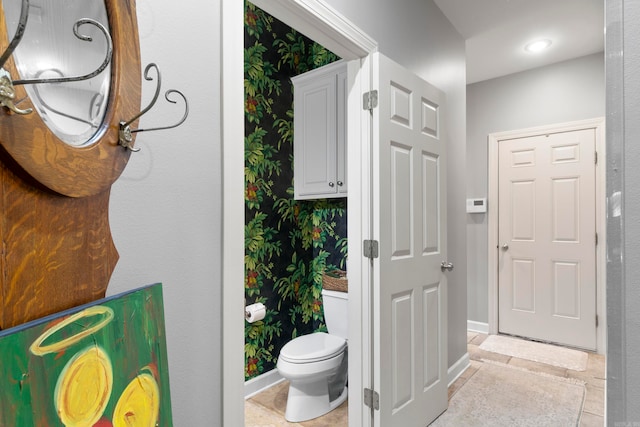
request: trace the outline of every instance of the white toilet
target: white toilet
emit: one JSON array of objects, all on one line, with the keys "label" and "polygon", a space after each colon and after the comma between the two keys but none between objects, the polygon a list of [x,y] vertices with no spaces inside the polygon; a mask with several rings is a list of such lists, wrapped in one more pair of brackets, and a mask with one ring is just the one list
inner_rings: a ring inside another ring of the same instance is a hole
[{"label": "white toilet", "polygon": [[290,381],[285,417],[288,422],[299,422],[309,420],[324,415],[342,404],[347,398],[347,382],[348,370],[347,366],[348,304],[347,293],[322,289],[322,293],[325,322],[329,333],[318,332],[298,337],[286,344],[280,352],[277,365],[280,375]]}]

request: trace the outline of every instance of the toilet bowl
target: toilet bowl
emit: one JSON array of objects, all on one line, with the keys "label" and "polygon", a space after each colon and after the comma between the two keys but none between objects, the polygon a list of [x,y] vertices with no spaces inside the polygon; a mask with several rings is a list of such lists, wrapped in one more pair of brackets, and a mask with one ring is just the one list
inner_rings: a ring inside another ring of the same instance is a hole
[{"label": "toilet bowl", "polygon": [[[325,320],[329,333],[317,332],[295,338],[284,346],[280,352],[277,364],[277,368],[281,376],[289,380],[290,384],[285,417],[286,421],[297,422],[309,420],[324,415],[342,404],[347,398],[348,393],[346,385],[348,376],[347,353],[347,344],[346,335],[347,300],[346,293],[340,292],[323,290],[323,304],[325,311]],[[337,328],[338,334],[333,335],[331,325],[336,319],[332,314],[336,309],[339,317],[344,317],[345,321]],[[328,318],[334,317],[333,321]]]}]

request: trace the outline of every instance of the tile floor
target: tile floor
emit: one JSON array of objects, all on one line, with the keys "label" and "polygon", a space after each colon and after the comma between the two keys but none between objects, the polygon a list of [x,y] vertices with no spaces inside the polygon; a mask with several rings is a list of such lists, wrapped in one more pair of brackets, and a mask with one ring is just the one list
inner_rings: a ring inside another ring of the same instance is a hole
[{"label": "tile floor", "polygon": [[[488,335],[468,332],[468,350],[471,361],[470,366],[449,388],[449,399],[474,375],[485,360],[509,364],[530,370],[567,378],[573,378],[585,382],[587,391],[581,419],[580,427],[604,427],[605,367],[605,358],[601,355],[589,353],[588,366],[586,371],[575,371],[486,351],[479,349],[479,345],[486,339]],[[288,382],[283,382],[245,401],[245,427],[252,427],[344,427],[348,426],[347,406],[346,402],[335,410],[323,417],[300,423],[290,423],[284,420],[284,412],[286,405]]]}]

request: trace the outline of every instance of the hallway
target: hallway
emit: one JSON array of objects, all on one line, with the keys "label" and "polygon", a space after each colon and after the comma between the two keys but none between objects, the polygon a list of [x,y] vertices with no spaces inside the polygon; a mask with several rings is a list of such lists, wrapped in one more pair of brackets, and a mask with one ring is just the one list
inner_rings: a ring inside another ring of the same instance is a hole
[{"label": "hallway", "polygon": [[[578,371],[483,350],[479,347],[487,339],[488,335],[472,332],[467,333],[468,351],[471,361],[471,365],[449,388],[449,401],[462,390],[483,365],[492,364],[504,365],[533,372],[554,381],[557,377],[585,385],[586,392],[582,406],[579,427],[602,427],[604,423],[605,369],[605,356],[589,353],[586,371]],[[317,419],[301,423],[287,423],[283,417],[287,394],[287,383],[283,382],[245,401],[245,427],[252,427],[329,427],[344,427],[348,425],[346,403],[336,410],[325,416]]]},{"label": "hallway", "polygon": [[471,365],[449,388],[449,400],[464,387],[468,380],[474,376],[483,364],[492,363],[503,364],[513,367],[527,370],[536,373],[558,377],[585,384],[586,391],[582,407],[579,427],[604,427],[605,375],[605,356],[588,352],[588,358],[586,370],[580,371],[554,366],[529,360],[483,350],[479,348],[489,335],[472,332],[467,332],[468,351],[471,361]]}]

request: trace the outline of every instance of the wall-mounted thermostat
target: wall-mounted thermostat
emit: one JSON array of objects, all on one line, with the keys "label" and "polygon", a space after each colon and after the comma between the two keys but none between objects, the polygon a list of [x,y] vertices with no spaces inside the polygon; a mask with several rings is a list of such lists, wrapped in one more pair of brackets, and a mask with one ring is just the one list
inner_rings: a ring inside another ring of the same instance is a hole
[{"label": "wall-mounted thermostat", "polygon": [[486,198],[475,198],[473,199],[467,199],[466,204],[466,213],[486,213],[487,209],[487,202]]}]

